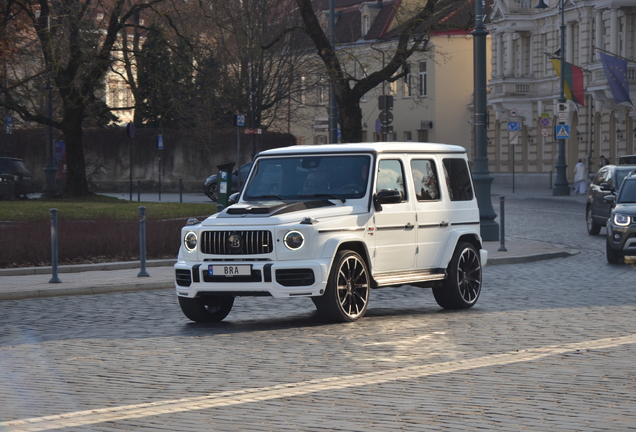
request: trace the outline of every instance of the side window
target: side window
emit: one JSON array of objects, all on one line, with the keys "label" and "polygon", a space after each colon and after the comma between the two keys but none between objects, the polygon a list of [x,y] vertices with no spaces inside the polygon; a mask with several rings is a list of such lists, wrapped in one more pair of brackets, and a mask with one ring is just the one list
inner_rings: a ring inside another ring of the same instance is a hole
[{"label": "side window", "polygon": [[397,190],[401,193],[403,201],[407,199],[404,182],[404,171],[400,160],[394,160],[387,159],[379,161],[376,188],[376,192],[382,190]]},{"label": "side window", "polygon": [[472,187],[469,168],[465,160],[458,158],[449,158],[443,160],[444,170],[446,181],[448,188],[451,201],[469,201],[473,199],[474,195]]},{"label": "side window", "polygon": [[422,160],[411,160],[411,167],[413,178],[413,182],[415,187],[417,200],[420,201],[424,201],[439,200],[440,198],[438,177],[436,168],[433,160],[424,159]]}]

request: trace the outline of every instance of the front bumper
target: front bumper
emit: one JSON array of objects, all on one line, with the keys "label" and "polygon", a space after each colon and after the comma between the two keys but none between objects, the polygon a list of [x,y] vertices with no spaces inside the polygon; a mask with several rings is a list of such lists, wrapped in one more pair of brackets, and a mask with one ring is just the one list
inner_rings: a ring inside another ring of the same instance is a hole
[{"label": "front bumper", "polygon": [[632,225],[624,227],[618,226],[608,222],[607,227],[607,239],[606,239],[608,247],[625,256],[636,256],[636,226]]},{"label": "front bumper", "polygon": [[[175,265],[175,287],[178,296],[193,298],[200,295],[215,295],[256,296],[269,295],[277,298],[311,296],[321,296],[326,288],[330,262],[329,260],[296,261],[244,261],[220,262],[216,261],[194,262],[180,260]],[[213,276],[208,273],[208,265],[251,265],[251,275],[239,276]]]}]

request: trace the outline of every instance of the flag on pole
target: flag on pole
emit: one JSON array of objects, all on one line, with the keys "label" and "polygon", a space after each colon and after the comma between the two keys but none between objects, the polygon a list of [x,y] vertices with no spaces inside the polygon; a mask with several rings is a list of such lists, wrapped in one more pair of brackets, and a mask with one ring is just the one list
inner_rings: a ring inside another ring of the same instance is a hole
[{"label": "flag on pole", "polygon": [[627,79],[627,60],[625,60],[600,52],[600,55],[606,77],[614,99],[615,99],[616,104],[627,102],[633,105],[630,97],[629,86]]},{"label": "flag on pole", "polygon": [[[567,99],[571,100],[577,104],[584,106],[584,86],[583,69],[564,61],[563,63],[564,73],[564,92]],[[559,77],[561,76],[561,59],[551,59],[552,64]]]}]

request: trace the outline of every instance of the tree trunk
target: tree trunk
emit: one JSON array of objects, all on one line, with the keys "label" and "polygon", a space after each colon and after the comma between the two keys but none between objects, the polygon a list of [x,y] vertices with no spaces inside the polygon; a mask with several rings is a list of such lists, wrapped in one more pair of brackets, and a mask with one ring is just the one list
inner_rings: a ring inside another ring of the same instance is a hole
[{"label": "tree trunk", "polygon": [[341,131],[341,141],[344,143],[356,143],[362,141],[362,112],[359,101],[351,97],[347,97],[339,100],[338,106],[339,110],[339,120]]},{"label": "tree trunk", "polygon": [[86,170],[83,146],[82,110],[76,109],[65,113],[64,119],[61,126],[61,130],[64,136],[66,149],[67,171],[67,188],[64,192],[65,196],[76,198],[83,197],[93,194],[89,191],[86,176]]}]

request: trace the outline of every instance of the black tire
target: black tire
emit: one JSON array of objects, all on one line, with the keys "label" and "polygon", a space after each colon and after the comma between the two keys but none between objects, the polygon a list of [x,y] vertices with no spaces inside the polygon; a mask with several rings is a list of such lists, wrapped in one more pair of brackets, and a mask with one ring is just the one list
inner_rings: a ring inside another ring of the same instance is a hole
[{"label": "black tire", "polygon": [[205,297],[198,297],[194,298],[178,297],[180,307],[185,316],[189,319],[196,322],[220,322],[228,315],[232,308],[234,300],[233,296],[207,296]]},{"label": "black tire", "polygon": [[217,183],[212,183],[207,186],[206,194],[212,201],[217,202],[218,198]]},{"label": "black tire", "polygon": [[608,263],[613,264],[617,264],[619,263],[621,258],[621,254],[609,246],[609,241],[606,241],[606,256]]},{"label": "black tire", "polygon": [[332,265],[325,293],[319,297],[311,297],[319,313],[324,320],[331,322],[353,322],[363,317],[367,309],[370,291],[370,278],[366,262],[358,253],[348,250],[344,250],[337,253]]},{"label": "black tire", "polygon": [[601,225],[595,222],[592,216],[592,207],[588,205],[586,212],[586,222],[588,234],[593,235],[598,235],[600,231],[601,227]]},{"label": "black tire", "polygon": [[435,299],[439,306],[445,309],[464,309],[472,307],[477,301],[481,291],[482,275],[482,269],[479,252],[471,243],[462,242],[457,245],[447,269],[447,277],[441,284],[434,287],[433,292]]}]

